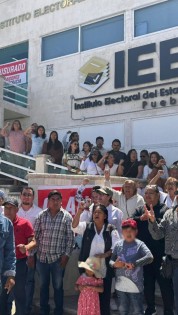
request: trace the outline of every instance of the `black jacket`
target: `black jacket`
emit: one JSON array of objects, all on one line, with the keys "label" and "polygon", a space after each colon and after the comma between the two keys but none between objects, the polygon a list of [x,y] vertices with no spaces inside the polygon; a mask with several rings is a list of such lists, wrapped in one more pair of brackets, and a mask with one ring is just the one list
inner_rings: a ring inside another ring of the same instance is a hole
[{"label": "black jacket", "polygon": [[[79,261],[86,261],[89,256],[91,247],[91,244],[95,235],[94,223],[92,222],[90,223],[88,223],[85,231],[83,236],[81,249],[79,257]],[[105,253],[111,250],[112,244],[112,239],[111,234],[113,230],[117,230],[116,229],[113,225],[109,224],[105,224],[104,230],[103,232],[103,236],[105,244]],[[111,274],[112,272],[112,270],[109,265],[110,257],[109,257],[105,259],[106,263],[107,271],[107,275],[108,273]],[[82,270],[79,271],[83,272]]]},{"label": "black jacket", "polygon": [[[159,263],[162,259],[162,258],[165,254],[165,243],[164,239],[158,240],[154,240],[151,235],[148,229],[148,221],[141,221],[140,218],[144,213],[144,207],[141,207],[137,209],[133,215],[133,219],[137,221],[138,227],[138,239],[139,239],[145,243],[152,253],[154,257],[157,261]],[[161,220],[168,209],[166,205],[164,204],[158,203],[157,205],[153,207],[156,219],[159,224]],[[147,209],[150,210],[149,206],[147,206]]]}]

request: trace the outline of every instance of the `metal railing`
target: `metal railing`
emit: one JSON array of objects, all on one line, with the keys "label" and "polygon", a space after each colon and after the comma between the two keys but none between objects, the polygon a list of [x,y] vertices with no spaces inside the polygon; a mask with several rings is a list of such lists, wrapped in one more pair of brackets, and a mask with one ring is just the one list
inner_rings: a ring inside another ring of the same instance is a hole
[{"label": "metal railing", "polygon": [[71,176],[71,172],[67,169],[69,168],[59,165],[49,162],[46,162],[46,164],[48,168],[48,173],[51,174],[70,174]]},{"label": "metal railing", "polygon": [[6,101],[25,108],[28,106],[28,88],[13,84],[13,83],[6,81],[4,81],[3,94],[3,99]]},{"label": "metal railing", "polygon": [[0,149],[0,174],[4,175],[10,178],[21,181],[21,182],[28,183],[28,179],[27,177],[29,173],[35,173],[36,167],[36,162],[35,158],[27,156],[27,155],[20,154],[1,148]]}]

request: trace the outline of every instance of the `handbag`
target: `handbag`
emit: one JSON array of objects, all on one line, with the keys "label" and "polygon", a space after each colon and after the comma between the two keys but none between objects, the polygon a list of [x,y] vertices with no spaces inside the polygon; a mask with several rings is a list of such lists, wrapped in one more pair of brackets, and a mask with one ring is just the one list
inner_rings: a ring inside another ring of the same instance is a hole
[{"label": "handbag", "polygon": [[173,262],[171,256],[167,255],[162,258],[162,262],[160,270],[161,274],[164,278],[171,279],[173,274]]}]

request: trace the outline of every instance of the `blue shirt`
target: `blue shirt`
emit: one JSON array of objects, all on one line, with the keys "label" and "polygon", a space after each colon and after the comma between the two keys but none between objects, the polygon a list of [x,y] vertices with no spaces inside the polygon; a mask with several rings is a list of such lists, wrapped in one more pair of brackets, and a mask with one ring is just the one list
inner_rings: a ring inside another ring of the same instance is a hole
[{"label": "blue shirt", "polygon": [[43,146],[45,141],[46,143],[47,139],[48,138],[36,137],[36,135],[32,134],[32,147],[30,153],[31,156],[35,156],[41,154],[42,154]]},{"label": "blue shirt", "polygon": [[134,293],[138,293],[143,291],[143,266],[152,262],[153,261],[153,257],[150,251],[144,243],[137,239],[131,243],[124,240],[121,240],[115,245],[111,259],[110,264],[112,267],[117,259],[118,260],[128,263],[134,264],[135,268],[131,270],[124,268],[116,268],[116,290],[123,292]]},{"label": "blue shirt", "polygon": [[0,213],[0,279],[2,275],[7,276],[15,276],[16,265],[15,246],[13,228],[11,221],[2,215]]}]

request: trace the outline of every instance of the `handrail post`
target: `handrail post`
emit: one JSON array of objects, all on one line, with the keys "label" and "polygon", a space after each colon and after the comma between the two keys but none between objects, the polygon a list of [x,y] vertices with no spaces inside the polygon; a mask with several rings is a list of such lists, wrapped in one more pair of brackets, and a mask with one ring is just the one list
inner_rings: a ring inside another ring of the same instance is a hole
[{"label": "handrail post", "polygon": [[48,167],[46,163],[47,161],[50,157],[49,155],[41,154],[42,155],[37,155],[36,158],[36,173],[48,173]]},{"label": "handrail post", "polygon": [[4,124],[4,109],[3,94],[4,79],[1,75],[0,78],[0,128],[2,128]]}]

